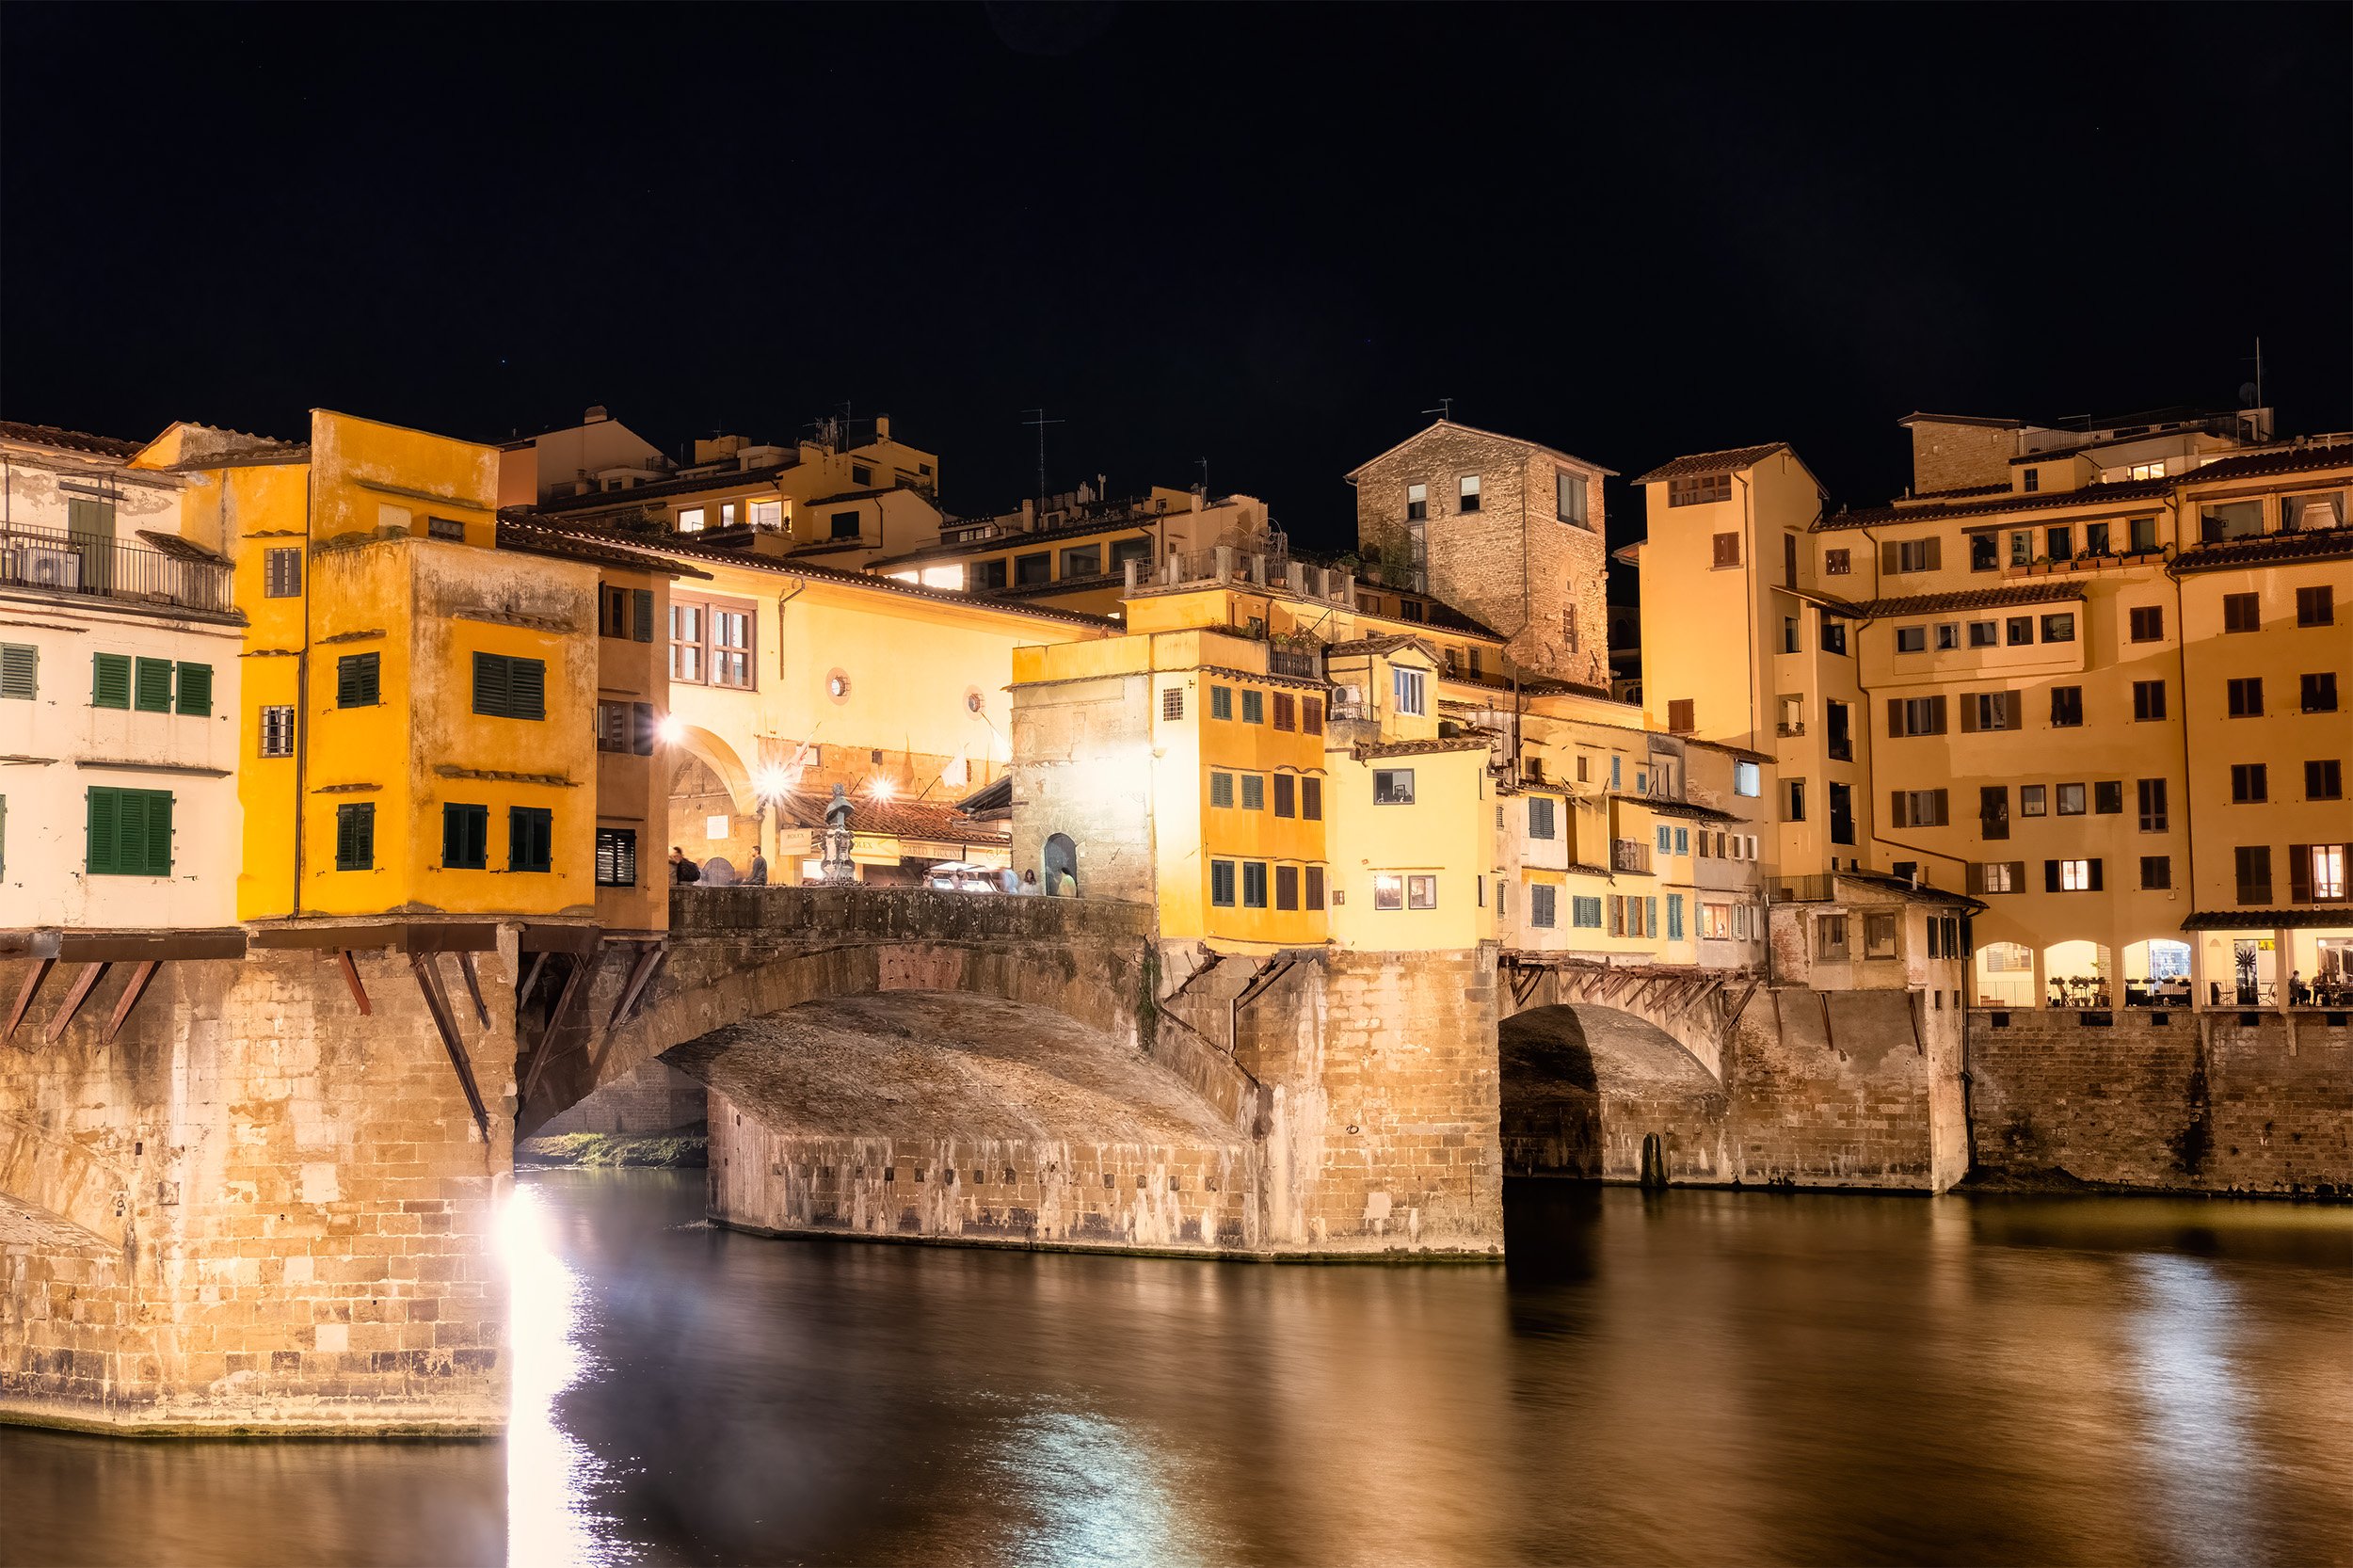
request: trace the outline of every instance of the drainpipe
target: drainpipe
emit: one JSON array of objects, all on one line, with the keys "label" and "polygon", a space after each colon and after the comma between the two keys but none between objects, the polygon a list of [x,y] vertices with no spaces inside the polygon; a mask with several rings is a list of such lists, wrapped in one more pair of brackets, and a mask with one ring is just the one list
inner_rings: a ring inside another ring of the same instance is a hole
[{"label": "drainpipe", "polygon": [[[2178,502],[2168,504],[2175,521],[2174,555],[2168,558],[2165,569],[2175,589],[2174,622],[2177,644],[2177,679],[2180,716],[2177,724],[2183,770],[2182,816],[2189,914],[2195,915],[2198,899],[2194,829],[2188,728],[2187,654],[2189,642],[2185,634],[2183,587],[2180,576],[2174,568],[2180,547],[2183,520]],[[2204,1001],[2198,992],[2205,980],[2203,932],[2192,933],[2191,1006],[2195,1013]]]},{"label": "drainpipe", "polygon": [[[312,611],[315,600],[314,563],[310,552],[316,482],[314,466],[306,465],[306,494],[303,539],[302,645],[297,659],[295,763],[296,785],[294,876],[291,919],[301,919],[303,910],[307,816],[307,758],[311,715],[308,705],[309,676],[312,643]],[[223,470],[223,498],[225,502],[228,470]]]}]

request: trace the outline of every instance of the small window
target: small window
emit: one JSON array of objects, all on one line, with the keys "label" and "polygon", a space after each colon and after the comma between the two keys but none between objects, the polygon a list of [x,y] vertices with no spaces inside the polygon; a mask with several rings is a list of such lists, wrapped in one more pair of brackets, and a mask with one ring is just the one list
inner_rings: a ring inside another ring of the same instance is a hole
[{"label": "small window", "polygon": [[1797,616],[1783,616],[1782,652],[1796,653],[1801,651],[1801,623]]},{"label": "small window", "polygon": [[1303,820],[1321,821],[1323,815],[1321,807],[1322,780],[1320,776],[1304,776],[1301,780],[1301,814]]},{"label": "small window", "polygon": [[2262,678],[2236,678],[2227,680],[2227,714],[2232,717],[2261,716],[2264,711]]},{"label": "small window", "polygon": [[1557,891],[1552,886],[1535,883],[1529,888],[1529,922],[1533,928],[1550,929],[1556,925]]},{"label": "small window", "polygon": [[1586,526],[1588,522],[1587,508],[1588,485],[1584,476],[1568,471],[1556,470],[1556,513],[1558,520],[1578,526]]},{"label": "small window", "polygon": [[2029,646],[2033,643],[2034,620],[2033,616],[2012,616],[2006,620],[2006,641],[2009,646]]},{"label": "small window", "polygon": [[1399,667],[1392,670],[1395,711],[1401,715],[1422,716],[1426,714],[1425,678],[1423,671]]},{"label": "small window", "polygon": [[2122,810],[2122,785],[2121,780],[2094,781],[2093,788],[2093,808],[2096,814],[2121,814]]},{"label": "small window", "polygon": [[1849,575],[1851,568],[1851,552],[1848,548],[1827,549],[1824,552],[1824,575]]},{"label": "small window", "polygon": [[2073,554],[2073,531],[2071,526],[2059,525],[2046,528],[2046,552],[2050,561],[2057,562],[2071,560]]},{"label": "small window", "polygon": [[1940,651],[1957,650],[1960,646],[1960,623],[1939,623],[1935,629],[1935,647]]},{"label": "small window", "polygon": [[459,520],[429,516],[427,520],[427,534],[429,538],[449,542],[463,542],[465,538],[465,524]]},{"label": "small window", "polygon": [[1321,696],[1310,696],[1302,698],[1302,732],[1310,735],[1323,734],[1325,713],[1323,700]]},{"label": "small window", "polygon": [[2061,783],[2057,788],[2057,815],[2063,817],[2086,815],[2087,805],[2086,787],[2080,783]]},{"label": "small window", "polygon": [[2260,499],[2207,504],[2201,509],[2201,542],[2207,543],[2259,535],[2263,532],[2263,504]]},{"label": "small window", "polygon": [[1240,776],[1241,796],[1241,808],[1249,811],[1260,811],[1265,809],[1265,776],[1256,774],[1244,774]]},{"label": "small window", "polygon": [[545,718],[545,664],[542,660],[476,652],[472,656],[473,687],[472,710],[474,714],[537,721]]},{"label": "small window", "polygon": [[2339,707],[2337,679],[2334,671],[2303,674],[2299,679],[2301,712],[2308,714],[2335,712]]},{"label": "small window", "polygon": [[2157,519],[2153,516],[2133,518],[2129,521],[2129,535],[2131,551],[2136,553],[2153,552],[2157,550]]},{"label": "small window", "polygon": [[2260,599],[2258,593],[2227,593],[2222,599],[2223,629],[2226,633],[2251,632],[2260,630]]},{"label": "small window", "polygon": [[1549,796],[1530,796],[1527,803],[1528,811],[1529,836],[1531,840],[1551,840],[1556,837],[1556,801]]},{"label": "small window", "polygon": [[2094,521],[2086,523],[2085,537],[2085,555],[2096,558],[2105,557],[2110,554],[2110,525],[2105,521]]},{"label": "small window", "polygon": [[361,871],[373,869],[373,831],[376,808],[373,803],[339,805],[336,810],[335,870],[340,871]]},{"label": "small window", "polygon": [[1264,693],[1255,689],[1243,689],[1241,694],[1241,720],[1246,724],[1263,724],[1265,719]]},{"label": "small window", "polygon": [[2267,800],[2267,765],[2261,763],[2233,764],[2231,768],[2232,799],[2234,804],[2263,803]]},{"label": "small window", "polygon": [[1750,761],[1736,761],[1734,765],[1734,787],[1736,795],[1754,798],[1761,795],[1761,769],[1759,764]]},{"label": "small window", "polygon": [[295,708],[290,705],[266,705],[260,709],[260,756],[266,758],[285,758],[294,755],[295,725]]},{"label": "small window", "polygon": [[2235,899],[2241,906],[2268,904],[2272,900],[2271,852],[2268,845],[2234,846]]},{"label": "small window", "polygon": [[2062,859],[2057,862],[2058,873],[2058,890],[2066,891],[2084,890],[2095,890],[2091,869],[2094,862],[2085,859]]},{"label": "small window", "polygon": [[1894,958],[1897,951],[1897,917],[1892,913],[1870,912],[1864,915],[1865,959]]},{"label": "small window", "polygon": [[1210,775],[1210,806],[1215,808],[1232,808],[1235,803],[1234,775],[1226,771],[1213,770]]},{"label": "small window", "polygon": [[1481,478],[1476,475],[1465,475],[1458,480],[1458,499],[1459,510],[1465,514],[1479,512],[1481,504]]},{"label": "small window", "polygon": [[30,700],[38,696],[39,649],[35,645],[0,643],[0,698]]},{"label": "small window", "polygon": [[2081,686],[2067,685],[2051,687],[2051,725],[2055,728],[2069,728],[2079,727],[2084,723],[2083,692]]},{"label": "small window", "polygon": [[2333,624],[2333,588],[2329,584],[2299,587],[2297,591],[2297,625],[2302,628],[2329,626]]},{"label": "small window", "polygon": [[2047,815],[2047,787],[2039,783],[2020,786],[2020,816],[2025,817],[2042,817]]},{"label": "small window", "polygon": [[871,487],[872,483],[872,471],[871,467],[863,464],[853,464],[850,471],[852,484],[860,487]]},{"label": "small window", "polygon": [[1712,535],[1712,566],[1716,568],[1737,568],[1741,564],[1740,536],[1736,531]]},{"label": "small window", "polygon": [[1295,731],[1297,728],[1297,699],[1293,695],[1286,693],[1272,694],[1272,728],[1280,731]]},{"label": "small window", "polygon": [[1675,733],[1689,733],[1695,729],[1694,699],[1672,699],[1669,704],[1669,729]]},{"label": "small window", "polygon": [[634,828],[599,826],[596,831],[595,849],[595,885],[600,888],[633,888],[637,886],[637,836]]},{"label": "small window", "polygon": [[270,598],[296,597],[301,593],[303,552],[298,548],[271,548],[264,551],[264,596]]},{"label": "small window", "polygon": [[1975,571],[1990,571],[1999,569],[1999,536],[1992,532],[1968,535],[1970,556],[1970,570]]},{"label": "small window", "polygon": [[1967,640],[1970,648],[1997,647],[1999,640],[1999,628],[1996,622],[1988,620],[1969,622],[1967,629]]},{"label": "small window", "polygon": [[2342,765],[2339,760],[2307,760],[2304,765],[2305,793],[2309,801],[2330,801],[2343,799]]},{"label": "small window", "polygon": [[1427,486],[1421,482],[1406,485],[1406,517],[1409,521],[1424,521],[1428,516]]},{"label": "small window", "polygon": [[2031,493],[2040,491],[2040,468],[2028,466],[2025,469],[2023,474],[2023,488],[2025,492]]},{"label": "small window", "polygon": [[172,707],[173,667],[171,661],[142,658],[136,659],[134,708],[139,712],[168,712]]},{"label": "small window", "polygon": [[1821,915],[1815,920],[1815,958],[1827,962],[1845,962],[1848,958],[1847,918],[1842,915]]},{"label": "small window", "polygon": [[2074,616],[2072,612],[2047,615],[2041,617],[2041,641],[2045,643],[2067,643],[2074,640]]},{"label": "small window", "polygon": [[1728,472],[1669,479],[1669,504],[1671,507],[1716,503],[1730,500],[1732,488],[1732,474]]},{"label": "small window", "polygon": [[1062,552],[1060,576],[1065,580],[1093,578],[1102,573],[1100,544],[1089,544],[1082,546],[1066,547]]},{"label": "small window", "polygon": [[1848,651],[1847,629],[1844,622],[1826,616],[1821,619],[1820,632],[1821,651],[1843,655]]},{"label": "small window", "polygon": [[1161,718],[1165,721],[1176,721],[1184,718],[1185,705],[1185,694],[1183,688],[1172,687],[1163,690],[1161,701]]},{"label": "small window", "polygon": [[212,712],[213,669],[209,664],[184,662],[177,664],[174,712],[184,716],[210,716]]},{"label": "small window", "polygon": [[486,869],[488,861],[488,808],[479,804],[445,803],[443,809],[443,838],[442,865],[452,869]]},{"label": "small window", "polygon": [[1373,803],[1377,805],[1411,805],[1415,803],[1415,775],[1412,769],[1381,769],[1373,773]]},{"label": "small window", "polygon": [[2167,716],[2166,684],[2162,680],[2134,681],[2134,717],[2137,722],[2162,720]]},{"label": "small window", "polygon": [[379,705],[380,701],[380,655],[375,652],[341,656],[337,663],[337,706],[344,709]]},{"label": "small window", "polygon": [[2153,890],[2169,889],[2172,886],[2169,856],[2139,856],[2140,883],[2141,888]]},{"label": "small window", "polygon": [[2168,781],[2163,778],[2145,778],[2137,781],[2138,830],[2144,832],[2163,832],[2169,825]]},{"label": "small window", "polygon": [[1927,651],[1927,630],[1925,626],[1898,627],[1896,631],[1896,648],[1898,653],[1918,653]]},{"label": "small window", "polygon": [[1233,688],[1213,684],[1209,689],[1210,702],[1210,718],[1220,720],[1231,720],[1233,716]]},{"label": "small window", "polygon": [[2160,641],[2164,635],[2164,614],[2161,606],[2142,606],[2132,608],[2129,613],[2130,640],[2136,643]]},{"label": "small window", "polygon": [[706,512],[701,508],[683,509],[676,514],[675,530],[680,533],[696,533],[704,530]]},{"label": "small window", "polygon": [[1282,911],[1296,911],[1300,906],[1300,868],[1293,866],[1277,866],[1274,872],[1274,907]]},{"label": "small window", "polygon": [[1269,881],[1267,863],[1258,861],[1241,862],[1242,887],[1242,905],[1247,908],[1263,909],[1268,906]]},{"label": "small window", "polygon": [[[783,504],[781,500],[754,500],[748,503],[747,517],[753,528],[764,531],[776,531],[783,526]],[[616,885],[634,886],[633,876],[630,882]],[[609,831],[619,832],[630,830],[615,829]]]},{"label": "small window", "polygon": [[90,787],[86,792],[86,874],[98,875],[168,876],[171,873],[174,798],[170,791]]},{"label": "small window", "polygon": [[520,872],[544,872],[552,870],[552,810],[544,808],[509,807],[509,871]]},{"label": "small window", "polygon": [[1325,873],[1323,866],[1311,865],[1304,869],[1304,903],[1306,909],[1321,910],[1325,905]]},{"label": "small window", "polygon": [[1407,908],[1412,909],[1434,909],[1437,905],[1437,878],[1435,874],[1417,874],[1407,876]]},{"label": "small window", "polygon": [[1386,873],[1376,873],[1373,879],[1374,909],[1384,911],[1403,909],[1404,888],[1402,876]]},{"label": "small window", "polygon": [[1237,863],[1231,860],[1214,859],[1210,863],[1210,902],[1214,907],[1234,907],[1237,901]]},{"label": "small window", "polygon": [[1296,818],[1297,776],[1289,774],[1276,774],[1273,778],[1273,815],[1278,818]]}]

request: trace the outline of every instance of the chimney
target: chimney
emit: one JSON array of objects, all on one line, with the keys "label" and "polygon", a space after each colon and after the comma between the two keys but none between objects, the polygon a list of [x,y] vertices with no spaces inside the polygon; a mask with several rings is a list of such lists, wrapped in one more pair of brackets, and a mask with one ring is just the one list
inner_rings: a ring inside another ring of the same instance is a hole
[{"label": "chimney", "polygon": [[888,440],[890,437],[890,422],[887,415],[878,415],[874,420],[876,442]]},{"label": "chimney", "polygon": [[1024,532],[1032,531],[1035,523],[1035,504],[1032,500],[1025,499],[1020,505],[1020,529]]},{"label": "chimney", "polygon": [[607,421],[610,416],[605,406],[588,406],[584,414],[584,424],[593,424]]}]

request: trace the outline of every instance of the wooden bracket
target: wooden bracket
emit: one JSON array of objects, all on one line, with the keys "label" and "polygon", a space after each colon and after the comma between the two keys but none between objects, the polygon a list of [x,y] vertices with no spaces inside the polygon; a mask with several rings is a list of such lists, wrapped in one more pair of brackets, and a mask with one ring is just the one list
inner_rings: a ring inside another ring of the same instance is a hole
[{"label": "wooden bracket", "polygon": [[443,988],[436,955],[424,952],[410,953],[412,970],[430,1015],[441,1039],[486,1145],[489,1143],[488,1116]]},{"label": "wooden bracket", "polygon": [[0,1038],[12,1040],[45,979],[57,961],[53,956],[35,959],[24,979],[8,1021],[5,1032]]},{"label": "wooden bracket", "polygon": [[599,965],[601,952],[592,952],[573,958],[573,968],[558,997],[533,1057],[519,1100],[525,1105],[529,1102],[547,1065],[553,1056],[558,1039],[577,1001],[583,998]]},{"label": "wooden bracket", "polygon": [[657,956],[653,968],[648,975],[633,1004],[621,1020],[625,1024],[630,1022],[644,1010],[665,970],[671,950],[665,939]]},{"label": "wooden bracket", "polygon": [[480,1024],[486,1031],[491,1027],[491,1018],[480,983],[474,953],[471,951],[461,951],[458,955],[460,969]]},{"label": "wooden bracket", "polygon": [[151,959],[138,962],[110,1017],[104,1038],[105,1043],[111,1045],[117,1038],[132,1012],[136,1008],[161,965],[161,960]]},{"label": "wooden bracket", "polygon": [[604,1027],[608,1032],[631,1011],[649,979],[653,968],[664,952],[664,942],[655,941],[641,944],[637,958],[618,994]]},{"label": "wooden bracket", "polygon": [[372,1016],[373,1008],[357,970],[352,951],[348,949],[339,949],[337,954],[337,960],[344,978],[361,1016]]},{"label": "wooden bracket", "polygon": [[50,1021],[45,1035],[47,1041],[54,1042],[60,1037],[90,992],[111,966],[106,961],[93,961],[84,965],[81,972]]},{"label": "wooden bracket", "polygon": [[516,1005],[519,1017],[525,1004],[532,994],[549,957],[547,951],[541,951],[534,955],[516,994]]},{"label": "wooden bracket", "polygon": [[1510,989],[1515,1009],[1525,1008],[1543,983],[1547,970],[1537,967],[1523,967],[1516,969],[1510,982]]}]

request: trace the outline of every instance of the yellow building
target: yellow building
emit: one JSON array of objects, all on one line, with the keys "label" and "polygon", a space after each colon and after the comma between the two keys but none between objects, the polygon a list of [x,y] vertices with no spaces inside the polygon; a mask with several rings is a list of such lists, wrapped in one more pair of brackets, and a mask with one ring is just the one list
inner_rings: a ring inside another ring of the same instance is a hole
[{"label": "yellow building", "polygon": [[[2341,869],[2353,826],[2338,792],[2353,742],[2340,705],[2353,653],[2335,609],[2353,589],[2352,441],[2271,442],[2267,411],[2149,416],[2067,431],[2001,421],[1912,415],[1916,491],[1888,507],[1824,513],[1818,487],[1785,445],[1697,455],[1648,473],[1649,536],[1630,552],[1644,575],[1644,697],[1653,723],[1773,757],[1768,786],[1779,820],[1768,868],[1790,889],[1827,871],[1862,869],[1980,897],[1969,996],[1976,1005],[2104,1004],[2287,1005],[2298,983],[2346,973],[2352,927]],[[1731,637],[1693,637],[1696,625],[1739,628]]]}]

